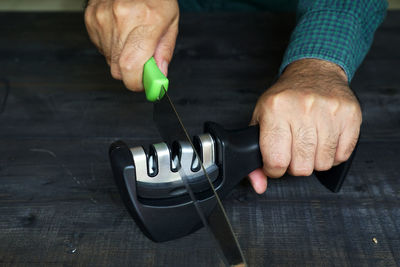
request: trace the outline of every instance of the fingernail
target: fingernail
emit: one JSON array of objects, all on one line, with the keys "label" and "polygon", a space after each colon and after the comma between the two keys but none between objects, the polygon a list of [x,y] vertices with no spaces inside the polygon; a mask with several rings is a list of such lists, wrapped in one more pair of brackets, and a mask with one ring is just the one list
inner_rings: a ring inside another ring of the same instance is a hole
[{"label": "fingernail", "polygon": [[162,60],[161,66],[161,70],[164,75],[167,76],[168,72],[168,62],[164,60],[163,62]]}]

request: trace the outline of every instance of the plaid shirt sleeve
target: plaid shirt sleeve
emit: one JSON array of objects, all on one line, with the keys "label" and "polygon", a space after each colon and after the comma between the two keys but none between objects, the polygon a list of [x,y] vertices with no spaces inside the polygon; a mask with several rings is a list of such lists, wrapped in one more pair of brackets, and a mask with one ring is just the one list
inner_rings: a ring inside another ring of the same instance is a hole
[{"label": "plaid shirt sleeve", "polygon": [[387,6],[387,2],[383,0],[300,0],[297,9],[297,15],[298,23],[291,36],[289,45],[284,55],[283,61],[280,70],[280,74],[284,71],[285,67],[292,62],[300,59],[309,58],[315,58],[329,61],[338,64],[345,72],[350,83],[356,70],[361,63],[370,48],[373,38],[374,32],[385,17]]}]

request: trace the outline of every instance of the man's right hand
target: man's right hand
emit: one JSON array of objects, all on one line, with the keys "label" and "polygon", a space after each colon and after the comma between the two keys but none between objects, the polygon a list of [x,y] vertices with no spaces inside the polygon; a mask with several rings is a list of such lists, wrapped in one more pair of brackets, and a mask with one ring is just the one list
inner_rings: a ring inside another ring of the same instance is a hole
[{"label": "man's right hand", "polygon": [[90,38],[104,56],[111,69],[112,76],[116,79],[122,80],[127,88],[133,91],[143,91],[142,77],[143,73],[143,67],[147,60],[154,56],[158,66],[163,73],[167,75],[168,69],[168,65],[172,57],[178,32],[179,10],[177,0],[90,0],[85,12],[85,22]]}]

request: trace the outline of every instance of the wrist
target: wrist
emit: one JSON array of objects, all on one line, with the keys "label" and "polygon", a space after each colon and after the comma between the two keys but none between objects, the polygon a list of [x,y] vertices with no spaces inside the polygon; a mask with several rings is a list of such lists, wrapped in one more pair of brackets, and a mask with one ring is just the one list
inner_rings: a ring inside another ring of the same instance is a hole
[{"label": "wrist", "polygon": [[301,59],[293,62],[288,65],[285,69],[280,78],[281,79],[285,79],[291,77],[324,77],[336,80],[337,81],[341,81],[347,84],[348,80],[347,76],[343,69],[338,65],[329,61],[319,59],[308,58],[304,59]]}]

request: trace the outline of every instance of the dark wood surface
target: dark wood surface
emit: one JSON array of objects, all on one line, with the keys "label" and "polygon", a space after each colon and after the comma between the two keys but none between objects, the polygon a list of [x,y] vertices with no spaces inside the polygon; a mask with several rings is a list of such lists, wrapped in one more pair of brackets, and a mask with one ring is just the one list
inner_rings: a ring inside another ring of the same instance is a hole
[{"label": "dark wood surface", "polygon": [[[83,23],[82,14],[20,14],[2,13],[0,19],[0,266],[62,265],[67,266],[222,266],[205,229],[179,240],[157,244],[146,239],[125,211],[113,181],[107,154],[109,143],[121,138],[133,146],[160,141],[152,121],[152,105],[146,102],[144,96],[127,91],[120,82],[112,80],[105,62],[88,40]],[[250,266],[400,266],[400,12],[390,12],[377,34],[371,51],[357,73],[352,85],[363,103],[364,113],[363,134],[356,159],[341,192],[337,194],[330,193],[313,178],[288,177],[270,181],[267,194],[257,196],[246,181],[242,183],[224,203]],[[170,69],[171,93],[191,133],[200,133],[204,121],[213,120],[229,127],[246,126],[258,97],[273,81],[295,20],[289,15],[259,14],[183,14],[175,57]]]}]

